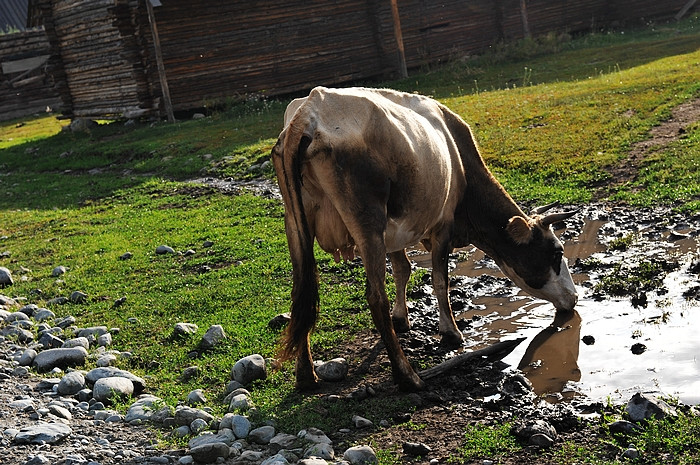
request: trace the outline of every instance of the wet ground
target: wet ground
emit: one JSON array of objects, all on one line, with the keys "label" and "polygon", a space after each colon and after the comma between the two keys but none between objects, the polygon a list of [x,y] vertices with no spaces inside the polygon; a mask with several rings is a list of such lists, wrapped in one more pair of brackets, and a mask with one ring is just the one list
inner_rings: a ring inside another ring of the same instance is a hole
[{"label": "wet ground", "polygon": [[[596,205],[587,207],[559,231],[581,297],[574,312],[557,314],[550,303],[527,296],[502,275],[494,263],[476,249],[463,249],[453,254],[451,300],[468,348],[479,348],[499,340],[526,337],[525,342],[503,360],[513,368],[520,368],[531,381],[537,394],[543,394],[552,401],[584,396],[594,401],[626,401],[635,391],[653,392],[676,397],[685,404],[700,404],[700,339],[696,336],[700,323],[700,270],[698,248],[700,240],[700,215],[689,217],[663,209],[636,209]],[[409,356],[429,356],[429,350],[437,350],[437,306],[427,286],[414,292],[411,316],[418,333],[431,334],[427,340],[419,334],[407,338]],[[429,266],[429,254],[416,250],[409,255],[420,266]],[[424,341],[422,345],[409,342],[414,338]]]}]

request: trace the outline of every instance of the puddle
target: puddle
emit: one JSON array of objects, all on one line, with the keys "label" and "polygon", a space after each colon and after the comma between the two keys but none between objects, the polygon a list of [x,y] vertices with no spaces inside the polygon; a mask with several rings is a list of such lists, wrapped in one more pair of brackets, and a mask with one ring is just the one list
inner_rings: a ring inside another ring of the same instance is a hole
[{"label": "puddle", "polygon": [[[700,278],[693,262],[697,263],[700,225],[700,215],[687,218],[660,211],[605,210],[601,207],[591,207],[576,224],[558,233],[565,243],[565,251],[581,298],[574,312],[557,314],[552,304],[528,296],[513,285],[482,252],[472,248],[457,251],[457,262],[451,272],[453,285],[450,292],[454,310],[468,347],[476,349],[500,340],[522,337],[527,339],[503,361],[514,368],[520,368],[531,381],[536,392],[555,402],[581,396],[604,402],[608,399],[626,401],[637,391],[652,392],[675,397],[685,404],[700,404],[700,339],[697,334],[700,323]],[[667,271],[659,272],[660,285],[637,296],[612,297],[602,293],[594,287],[603,277],[650,260],[672,264]],[[419,266],[430,267],[429,253],[415,250],[408,255]],[[625,237],[635,237],[627,250],[610,250],[611,241]],[[682,295],[696,289],[688,298]]]}]

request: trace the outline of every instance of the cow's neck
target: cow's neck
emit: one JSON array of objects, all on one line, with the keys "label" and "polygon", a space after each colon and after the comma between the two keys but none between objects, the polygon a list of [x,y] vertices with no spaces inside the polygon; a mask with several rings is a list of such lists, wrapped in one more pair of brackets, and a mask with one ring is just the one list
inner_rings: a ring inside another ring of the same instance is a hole
[{"label": "cow's neck", "polygon": [[465,164],[466,188],[461,207],[462,211],[456,216],[463,217],[467,243],[473,244],[494,258],[498,258],[499,244],[503,244],[507,239],[505,229],[510,218],[517,215],[526,216],[487,168],[476,150],[472,157],[462,157],[468,159]]}]

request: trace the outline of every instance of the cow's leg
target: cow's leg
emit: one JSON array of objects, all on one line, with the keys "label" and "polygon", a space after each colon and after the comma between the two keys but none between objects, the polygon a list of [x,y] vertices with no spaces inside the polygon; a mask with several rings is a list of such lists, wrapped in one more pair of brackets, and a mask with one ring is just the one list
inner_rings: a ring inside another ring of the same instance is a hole
[{"label": "cow's leg", "polygon": [[433,236],[431,248],[433,269],[432,274],[433,288],[438,302],[440,314],[439,321],[439,331],[442,337],[442,343],[447,346],[452,347],[460,346],[463,342],[463,337],[456,324],[450,305],[448,293],[448,287],[449,283],[448,276],[447,260],[449,252],[449,243],[445,233]]},{"label": "cow's leg", "polygon": [[392,312],[392,320],[395,331],[399,333],[409,332],[410,327],[410,322],[408,316],[408,311],[406,301],[406,291],[407,283],[410,277],[411,267],[404,248],[402,250],[395,252],[389,254],[392,263],[393,273],[396,289],[396,298]]},{"label": "cow's leg", "polygon": [[394,381],[402,390],[413,391],[423,389],[424,383],[410,365],[400,345],[392,324],[390,306],[385,287],[386,261],[386,252],[382,236],[374,233],[371,237],[366,237],[359,246],[367,277],[366,295],[372,314],[373,320],[385,345],[391,362]]}]

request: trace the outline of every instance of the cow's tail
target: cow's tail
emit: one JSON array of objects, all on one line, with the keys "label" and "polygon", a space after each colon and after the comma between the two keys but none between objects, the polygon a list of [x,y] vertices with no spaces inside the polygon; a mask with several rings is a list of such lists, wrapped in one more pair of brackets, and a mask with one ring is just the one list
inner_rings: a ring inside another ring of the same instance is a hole
[{"label": "cow's tail", "polygon": [[319,308],[318,274],[314,253],[314,238],[309,226],[302,199],[302,158],[305,152],[305,147],[310,139],[305,134],[309,124],[299,124],[302,118],[295,118],[280,137],[273,151],[273,160],[285,206],[285,227],[293,268],[293,282],[291,312],[291,319],[283,335],[282,344],[279,356],[280,361],[295,359],[308,349],[308,335],[316,324]]}]

